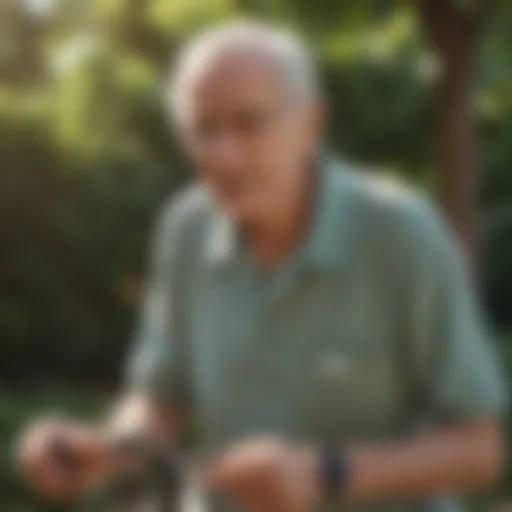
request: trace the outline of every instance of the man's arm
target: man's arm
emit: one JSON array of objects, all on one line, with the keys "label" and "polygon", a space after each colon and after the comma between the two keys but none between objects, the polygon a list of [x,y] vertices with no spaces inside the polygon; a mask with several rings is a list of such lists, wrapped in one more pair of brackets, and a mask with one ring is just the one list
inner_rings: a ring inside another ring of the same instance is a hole
[{"label": "man's arm", "polygon": [[432,433],[395,445],[380,447],[353,447],[349,449],[353,472],[349,492],[353,497],[405,497],[410,498],[476,490],[494,481],[499,473],[504,451],[499,418],[506,405],[504,387],[490,342],[491,338],[476,297],[464,256],[449,229],[428,205],[420,203],[419,208],[412,210],[405,242],[410,249],[403,248],[410,261],[404,262],[404,268],[411,267],[410,309],[405,312],[409,322],[408,336],[412,355],[409,372],[416,378],[411,384],[420,387],[425,402],[426,414],[430,416]]},{"label": "man's arm", "polygon": [[[349,502],[419,500],[435,496],[479,491],[491,485],[499,474],[503,457],[503,450],[500,429],[494,420],[480,420],[457,427],[445,428],[435,433],[416,437],[410,440],[388,444],[342,447],[339,455],[348,461],[347,478],[342,480],[338,498]],[[306,512],[324,499],[328,495],[333,496],[333,489],[326,490],[321,450],[316,446],[297,446],[280,439],[260,438],[233,447],[221,456],[206,475],[206,483],[218,491],[227,494],[245,509],[260,512],[271,510],[278,512]]]},{"label": "man's arm", "polygon": [[455,427],[445,428],[434,434],[422,436],[410,441],[381,446],[354,446],[349,448],[347,454],[350,467],[350,475],[346,492],[348,498],[355,500],[382,499],[413,499],[445,494],[473,492],[486,488],[496,480],[502,467],[504,448],[499,424],[494,420],[481,419]]},{"label": "man's arm", "polygon": [[128,361],[125,393],[115,404],[106,422],[105,435],[111,439],[148,438],[174,446],[181,444],[186,429],[188,385],[187,335],[185,323],[183,284],[185,270],[182,266],[183,258],[185,230],[184,214],[186,205],[179,201],[173,203],[159,217],[150,250],[150,279],[144,302],[136,341]]}]

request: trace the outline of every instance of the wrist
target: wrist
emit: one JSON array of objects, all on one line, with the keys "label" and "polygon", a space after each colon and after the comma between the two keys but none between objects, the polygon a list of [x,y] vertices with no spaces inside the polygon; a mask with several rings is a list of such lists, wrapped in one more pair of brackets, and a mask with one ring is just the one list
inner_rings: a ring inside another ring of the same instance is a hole
[{"label": "wrist", "polygon": [[318,452],[318,478],[320,485],[321,495],[323,499],[338,499],[346,496],[350,477],[350,466],[348,453],[343,449],[336,445],[327,445],[320,448]]}]

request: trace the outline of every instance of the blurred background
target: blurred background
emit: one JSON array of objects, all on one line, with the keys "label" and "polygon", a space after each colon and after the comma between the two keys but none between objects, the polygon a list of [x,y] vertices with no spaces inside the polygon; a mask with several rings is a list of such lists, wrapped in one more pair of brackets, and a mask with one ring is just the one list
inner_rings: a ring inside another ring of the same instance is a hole
[{"label": "blurred background", "polygon": [[[164,74],[183,40],[209,24],[241,14],[258,14],[301,31],[317,52],[331,109],[330,146],[351,159],[379,167],[417,184],[438,200],[460,234],[474,269],[475,280],[494,326],[505,366],[512,370],[512,209],[512,2],[487,0],[314,0],[0,0],[0,364],[0,511],[5,512],[54,511],[21,486],[11,464],[12,436],[25,419],[43,411],[58,410],[93,418],[116,388],[135,319],[145,272],[146,247],[152,218],[164,198],[189,177],[188,167],[172,136],[160,102]],[[506,478],[494,497],[475,504],[478,509],[492,510],[506,502],[512,486]]]}]

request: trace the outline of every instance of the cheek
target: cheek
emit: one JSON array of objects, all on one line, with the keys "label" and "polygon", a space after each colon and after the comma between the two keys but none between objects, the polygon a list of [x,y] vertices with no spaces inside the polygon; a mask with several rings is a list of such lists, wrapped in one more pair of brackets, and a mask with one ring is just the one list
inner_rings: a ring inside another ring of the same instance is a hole
[{"label": "cheek", "polygon": [[269,170],[280,168],[289,164],[290,158],[295,152],[295,145],[292,140],[285,134],[278,131],[274,131],[263,136],[254,138],[247,142],[246,151],[247,159],[254,164],[254,167],[261,170],[262,178],[267,182],[271,177],[266,175]]}]

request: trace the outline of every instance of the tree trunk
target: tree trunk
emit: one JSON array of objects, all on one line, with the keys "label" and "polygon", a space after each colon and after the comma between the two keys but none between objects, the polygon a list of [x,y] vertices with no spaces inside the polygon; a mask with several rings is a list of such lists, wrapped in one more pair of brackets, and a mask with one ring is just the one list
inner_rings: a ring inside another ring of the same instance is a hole
[{"label": "tree trunk", "polygon": [[476,170],[476,158],[477,148],[475,132],[475,119],[472,98],[474,79],[474,67],[479,37],[483,27],[485,18],[491,7],[492,0],[475,0],[471,7],[462,8],[456,0],[420,0],[420,12],[426,38],[436,54],[440,64],[440,73],[436,99],[436,155],[439,167],[441,192],[442,201],[447,214],[468,252],[471,263],[476,266],[478,255],[477,205],[478,201]]},{"label": "tree trunk", "polygon": [[439,79],[437,95],[437,113],[436,154],[440,169],[440,192],[443,205],[448,216],[459,235],[473,263],[476,264],[478,259],[478,245],[477,220],[478,202],[476,156],[475,120],[472,102],[473,78],[474,46],[466,41],[462,41],[444,48],[442,58],[442,73]]}]

